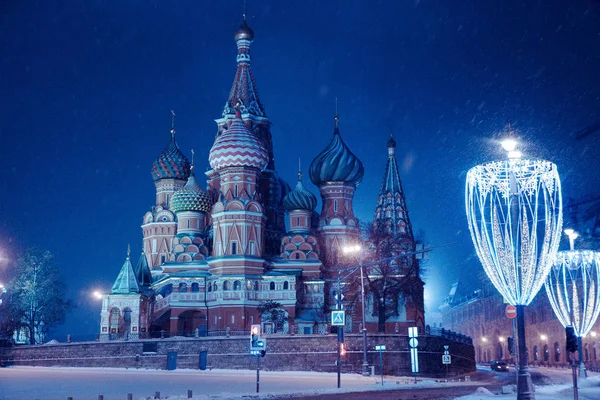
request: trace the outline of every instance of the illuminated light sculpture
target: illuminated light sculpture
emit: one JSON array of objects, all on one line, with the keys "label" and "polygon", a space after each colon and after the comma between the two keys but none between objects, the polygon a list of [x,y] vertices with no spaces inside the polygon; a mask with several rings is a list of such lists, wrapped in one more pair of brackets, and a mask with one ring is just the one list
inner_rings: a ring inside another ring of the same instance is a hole
[{"label": "illuminated light sculpture", "polygon": [[581,338],[590,332],[600,313],[600,253],[588,250],[575,251],[571,246],[571,250],[558,252],[553,266],[545,282],[545,288],[555,314],[564,327],[572,326],[578,339],[578,345],[580,377],[587,377],[583,356],[582,342]]},{"label": "illuminated light sculpture", "polygon": [[556,165],[548,161],[519,159],[521,153],[515,150],[516,144],[512,142],[505,148],[509,156],[509,160],[492,162],[477,166],[469,170],[466,181],[466,210],[469,227],[476,252],[488,277],[506,301],[516,307],[519,351],[519,371],[517,381],[518,400],[535,398],[530,375],[528,371],[523,308],[530,303],[541,288],[550,270],[559,245],[562,226],[562,208],[561,185]]}]

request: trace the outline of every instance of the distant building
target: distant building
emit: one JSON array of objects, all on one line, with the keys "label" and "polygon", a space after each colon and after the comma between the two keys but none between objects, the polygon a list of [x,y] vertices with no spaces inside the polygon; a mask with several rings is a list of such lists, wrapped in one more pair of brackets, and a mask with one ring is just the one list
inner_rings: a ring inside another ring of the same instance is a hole
[{"label": "distant building", "polygon": [[[506,317],[505,312],[506,305],[502,297],[482,271],[480,275],[481,288],[468,293],[459,283],[453,285],[448,296],[440,309],[443,319],[444,328],[471,336],[475,350],[476,362],[488,362],[492,360],[514,360],[508,351],[508,337],[513,335],[511,320]],[[542,287],[533,302],[525,308],[526,338],[530,364],[565,366],[570,362],[570,355],[566,350],[566,331],[556,317],[548,299],[545,288]],[[591,214],[577,213],[578,218],[572,213],[567,213],[565,226],[575,227],[582,236],[576,248],[598,249],[600,242],[600,220],[595,211]],[[583,357],[588,366],[600,367],[600,321],[597,321],[589,334],[583,340]]]},{"label": "distant building", "polygon": [[[217,134],[208,159],[211,168],[207,173],[207,190],[200,187],[194,166],[177,146],[173,126],[167,147],[154,162],[152,172],[156,190],[155,206],[145,214],[142,221],[143,251],[137,263],[131,263],[129,252],[110,293],[104,296],[101,315],[101,335],[111,338],[125,338],[142,334],[201,335],[220,330],[249,330],[251,324],[262,324],[264,331],[269,333],[323,333],[328,329],[329,313],[335,302],[335,287],[329,279],[337,277],[337,269],[352,264],[341,257],[342,246],[362,242],[359,222],[353,211],[354,193],[364,174],[363,165],[343,141],[336,115],[331,141],[312,161],[309,172],[311,181],[319,188],[322,201],[322,213],[316,214],[317,198],[304,187],[300,170],[294,190],[279,176],[275,169],[270,122],[261,103],[251,68],[250,48],[255,34],[244,21],[234,36],[237,47],[237,71],[221,117],[217,121]],[[396,142],[391,138],[388,143],[387,164],[374,222],[383,226],[389,240],[394,241],[398,253],[410,253],[400,263],[417,263],[414,240],[395,159]],[[405,332],[408,326],[424,326],[423,285],[417,268],[411,272],[419,290],[398,300],[397,309],[387,320],[388,330]],[[357,332],[361,321],[360,302],[348,306],[347,330]],[[376,310],[371,296],[366,318],[369,330],[375,331],[377,326]],[[259,305],[275,307],[277,312],[258,312]]]}]

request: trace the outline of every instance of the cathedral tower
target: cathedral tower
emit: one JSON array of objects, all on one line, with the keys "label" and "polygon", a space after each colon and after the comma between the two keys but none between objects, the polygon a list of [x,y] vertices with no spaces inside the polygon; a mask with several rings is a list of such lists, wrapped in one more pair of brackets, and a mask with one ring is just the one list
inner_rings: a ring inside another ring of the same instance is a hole
[{"label": "cathedral tower", "polygon": [[[278,255],[281,235],[285,233],[284,210],[282,206],[283,198],[290,189],[287,183],[280,178],[275,170],[272,137],[270,129],[271,125],[260,99],[251,67],[251,59],[250,50],[254,37],[254,33],[247,23],[245,17],[234,37],[237,47],[237,67],[235,77],[227,100],[225,104],[221,118],[216,120],[218,127],[217,135],[222,135],[235,117],[237,107],[239,106],[242,121],[252,134],[261,141],[267,152],[268,164],[261,172],[258,183],[260,195],[262,199],[266,218],[264,251],[268,255]],[[213,176],[208,173],[209,180],[214,180]]]},{"label": "cathedral tower", "polygon": [[[370,249],[375,249],[379,246],[387,246],[391,251],[392,260],[390,270],[397,274],[394,278],[403,288],[404,293],[400,296],[403,301],[398,301],[398,308],[387,321],[402,325],[402,330],[405,326],[424,326],[423,282],[420,277],[420,264],[415,254],[416,245],[401,183],[396,157],[396,141],[390,136],[387,145],[387,160],[374,217],[373,224],[373,232],[376,238],[371,238]],[[406,256],[400,256],[404,253],[410,253]]]},{"label": "cathedral tower", "polygon": [[212,208],[213,238],[213,257],[209,262],[211,274],[248,274],[255,275],[263,273],[264,235],[266,218],[258,190],[258,186],[261,172],[268,164],[268,152],[262,141],[252,134],[243,122],[239,107],[234,118],[230,121],[228,129],[216,139],[210,151],[209,160],[212,169],[211,173],[214,178],[218,178],[219,186],[219,197]]},{"label": "cathedral tower", "polygon": [[341,138],[339,127],[339,117],[335,115],[333,138],[329,144],[312,162],[310,168],[310,177],[313,183],[319,187],[322,200],[322,208],[318,231],[321,247],[321,257],[328,271],[336,267],[340,261],[338,257],[344,244],[357,241],[359,237],[358,219],[354,216],[353,207],[353,201],[355,189],[362,179],[364,174],[363,166],[360,160],[352,153]]},{"label": "cathedral tower", "polygon": [[196,181],[194,170],[194,165],[192,165],[190,175],[185,186],[173,195],[171,203],[171,211],[176,214],[177,224],[177,234],[173,241],[173,249],[170,261],[179,262],[183,262],[203,260],[208,256],[206,224],[207,215],[210,211],[211,205],[208,193],[200,188]]},{"label": "cathedral tower", "polygon": [[172,242],[176,232],[176,221],[174,213],[170,210],[172,198],[175,192],[183,187],[190,174],[190,162],[180,150],[175,140],[175,129],[173,125],[170,132],[170,140],[166,148],[153,163],[152,176],[155,182],[156,194],[156,205],[144,216],[142,225],[143,235],[143,250],[147,257],[150,268],[156,270],[171,257]]}]

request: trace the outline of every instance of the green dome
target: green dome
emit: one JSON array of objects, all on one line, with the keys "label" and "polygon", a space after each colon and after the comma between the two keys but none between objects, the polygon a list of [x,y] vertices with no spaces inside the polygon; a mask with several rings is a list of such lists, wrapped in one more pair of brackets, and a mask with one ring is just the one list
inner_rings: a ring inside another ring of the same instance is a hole
[{"label": "green dome", "polygon": [[210,200],[208,193],[200,188],[196,181],[192,169],[192,172],[185,186],[173,195],[170,206],[171,211],[175,213],[186,211],[191,211],[207,213],[209,212],[211,207]]}]

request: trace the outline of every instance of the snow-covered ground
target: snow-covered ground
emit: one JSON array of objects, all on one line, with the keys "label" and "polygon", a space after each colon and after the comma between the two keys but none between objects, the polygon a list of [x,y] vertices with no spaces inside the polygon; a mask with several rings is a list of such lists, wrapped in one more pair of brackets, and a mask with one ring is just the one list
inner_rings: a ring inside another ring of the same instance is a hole
[{"label": "snow-covered ground", "polygon": [[[177,400],[187,399],[187,389],[193,390],[194,400],[239,399],[278,399],[294,394],[314,395],[345,392],[390,390],[402,388],[436,388],[447,387],[449,397],[453,386],[471,386],[474,394],[458,398],[463,400],[515,399],[515,394],[495,395],[483,388],[477,388],[483,385],[501,385],[514,383],[514,374],[493,373],[484,367],[472,377],[479,381],[465,382],[437,382],[433,380],[424,380],[414,385],[412,378],[384,377],[385,385],[381,385],[379,377],[366,377],[348,374],[342,375],[342,389],[337,389],[337,374],[309,372],[280,372],[260,371],[260,396],[256,395],[256,371],[246,370],[214,370],[210,371],[180,370],[175,371],[107,368],[66,368],[13,367],[0,369],[0,400],[64,400],[71,396],[75,400],[97,400],[100,393],[107,400],[127,399],[127,393],[132,393],[135,400],[152,399],[155,392],[160,391],[162,399]],[[531,371],[549,385],[536,386],[536,399],[541,400],[554,400],[573,399],[570,371],[535,368]],[[600,399],[600,375],[591,373],[591,378],[581,382],[580,400]],[[377,398],[375,392],[371,398]]]},{"label": "snow-covered ground", "polygon": [[[547,384],[535,386],[535,394],[536,400],[573,400],[573,395],[572,374],[571,370],[564,369],[530,368],[531,373],[543,375],[543,379]],[[578,380],[578,391],[580,400],[600,400],[600,375],[593,373],[589,373],[589,378]],[[499,400],[506,399],[514,399],[516,394],[497,394],[491,393],[484,388],[478,388],[474,394],[466,396],[459,397],[455,400],[490,400],[495,399]]]}]

